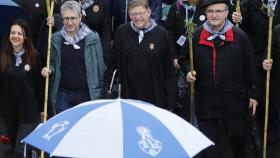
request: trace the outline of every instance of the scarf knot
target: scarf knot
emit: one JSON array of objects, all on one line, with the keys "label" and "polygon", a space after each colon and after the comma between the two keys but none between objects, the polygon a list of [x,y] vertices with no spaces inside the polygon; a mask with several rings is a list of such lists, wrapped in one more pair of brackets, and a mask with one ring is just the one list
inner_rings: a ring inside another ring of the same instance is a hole
[{"label": "scarf knot", "polygon": [[73,45],[74,49],[80,49],[80,46],[77,45],[77,43],[86,37],[90,32],[91,31],[85,24],[81,23],[80,24],[80,28],[78,32],[74,37],[75,38],[70,37],[67,33],[65,28],[63,27],[61,31],[61,33],[63,37],[65,40],[64,44],[69,45]]},{"label": "scarf knot", "polygon": [[207,20],[203,25],[203,28],[209,32],[212,35],[208,37],[207,40],[210,41],[218,37],[223,40],[225,40],[225,36],[224,34],[233,27],[233,25],[227,18],[223,27],[220,31],[217,32],[213,30],[212,26],[210,26],[210,25]]},{"label": "scarf knot", "polygon": [[149,21],[150,25],[149,23],[149,26],[143,29],[138,28],[134,25],[132,21],[130,23],[131,26],[134,31],[139,34],[138,38],[139,44],[141,43],[144,37],[144,34],[154,29],[157,25],[154,20],[150,18]]},{"label": "scarf knot", "polygon": [[85,17],[86,15],[86,14],[85,10],[91,6],[93,3],[94,5],[94,0],[87,0],[85,3],[81,3],[81,0],[80,3],[82,11],[82,13]]},{"label": "scarf knot", "polygon": [[191,10],[195,11],[196,10],[196,6],[190,5],[189,5],[185,3],[181,0],[178,0],[180,5],[182,6],[187,10]]},{"label": "scarf knot", "polygon": [[22,48],[19,52],[14,52],[15,57],[16,61],[15,66],[19,66],[22,62],[22,58],[21,57],[25,52],[26,51]]}]

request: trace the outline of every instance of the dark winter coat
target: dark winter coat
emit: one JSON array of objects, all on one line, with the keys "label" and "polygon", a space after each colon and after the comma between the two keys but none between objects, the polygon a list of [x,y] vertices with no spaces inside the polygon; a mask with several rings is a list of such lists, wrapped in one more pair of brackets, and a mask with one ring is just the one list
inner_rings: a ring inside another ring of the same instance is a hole
[{"label": "dark winter coat", "polygon": [[280,40],[280,24],[276,25],[274,30],[273,33],[272,48],[272,52],[273,66],[271,72],[271,84],[270,89],[271,87],[271,93],[270,91],[272,102],[271,100],[272,105],[280,106],[280,83],[279,85],[280,77],[280,44],[279,46]]},{"label": "dark winter coat", "polygon": [[[265,78],[266,71],[263,70],[262,65],[263,60],[266,58],[267,51],[268,35],[268,18],[267,11],[261,9],[261,0],[248,0],[244,5],[242,8],[242,17],[243,17],[241,25],[242,29],[246,32],[249,37],[253,47],[253,52],[256,63],[258,67],[257,71],[258,79],[260,80],[261,86],[261,90],[264,94]],[[280,24],[280,6],[279,2],[278,2],[274,12],[273,25],[273,29],[275,25]]]},{"label": "dark winter coat", "polygon": [[40,72],[42,67],[40,55],[37,52],[35,63],[28,68],[26,61],[26,54],[22,54],[22,64],[16,68],[15,63],[15,58],[13,54],[11,54],[12,63],[9,68],[4,71],[1,71],[0,76],[0,100],[1,104],[0,105],[1,113],[3,117],[6,122],[17,121],[20,123],[29,123],[38,121],[40,116],[40,112],[43,111],[43,78]]},{"label": "dark winter coat", "polygon": [[82,22],[84,22],[90,29],[95,31],[99,34],[101,41],[102,46],[104,53],[104,57],[105,63],[107,62],[109,55],[109,54],[111,51],[111,35],[112,23],[111,8],[110,3],[104,0],[94,0],[94,3],[89,7],[85,10],[86,14],[86,16],[83,16]]},{"label": "dark winter coat", "polygon": [[173,68],[171,57],[171,51],[168,39],[168,33],[163,27],[157,26],[152,30],[144,34],[144,37],[141,43],[138,42],[138,34],[132,28],[129,23],[121,25],[117,30],[114,41],[112,57],[110,57],[110,61],[104,76],[104,90],[108,91],[114,69],[118,69],[121,87],[121,94],[122,98],[137,99],[146,101],[163,108],[171,109],[175,104],[177,95],[176,78],[174,67]]},{"label": "dark winter coat", "polygon": [[221,42],[218,48],[214,47],[213,41],[208,41],[209,33],[201,26],[196,29],[193,40],[194,50],[194,70],[196,71],[195,92],[195,98],[196,114],[198,118],[213,119],[222,116],[232,118],[241,118],[248,115],[249,98],[257,99],[257,87],[255,70],[252,50],[249,39],[243,31],[235,27],[234,27],[225,33],[226,40]]}]

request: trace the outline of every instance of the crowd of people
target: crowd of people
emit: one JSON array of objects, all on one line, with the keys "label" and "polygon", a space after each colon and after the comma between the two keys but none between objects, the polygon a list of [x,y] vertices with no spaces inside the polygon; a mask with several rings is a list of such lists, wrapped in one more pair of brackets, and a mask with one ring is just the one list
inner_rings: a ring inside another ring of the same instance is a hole
[{"label": "crowd of people", "polygon": [[[264,128],[266,71],[271,71],[270,103],[268,137],[268,144],[277,144],[279,140],[280,116],[280,86],[277,82],[280,78],[280,48],[278,44],[280,39],[280,5],[277,0],[260,1],[256,0],[241,0],[241,11],[236,10],[237,6],[236,0],[84,0],[55,0],[54,16],[48,18],[45,1],[28,1],[13,0],[30,14],[30,21],[19,19],[14,22],[7,31],[7,37],[1,37],[0,72],[0,113],[5,123],[12,152],[18,158],[23,158],[24,146],[19,142],[40,123],[42,117],[46,117],[43,112],[44,88],[44,78],[48,77],[50,81],[49,87],[48,118],[83,102],[106,98],[113,98],[111,82],[121,85],[121,90],[117,92],[123,98],[142,100],[171,111],[188,121],[193,112],[195,119],[194,125],[216,144],[198,154],[198,158],[223,158],[222,154],[224,146],[222,136],[229,140],[228,147],[232,150],[234,158],[245,158],[246,137],[253,117],[259,128],[258,135],[262,137]],[[267,59],[268,37],[268,11],[273,11],[272,59]],[[50,25],[53,29],[50,54],[50,66],[46,67],[48,41],[48,29]],[[194,97],[195,111],[190,111],[190,84],[194,84]],[[189,55],[190,46],[193,51],[193,59]],[[29,147],[28,152],[31,158],[33,148]],[[194,26],[194,31],[189,30],[190,26]],[[193,61],[193,71],[190,65]]]}]

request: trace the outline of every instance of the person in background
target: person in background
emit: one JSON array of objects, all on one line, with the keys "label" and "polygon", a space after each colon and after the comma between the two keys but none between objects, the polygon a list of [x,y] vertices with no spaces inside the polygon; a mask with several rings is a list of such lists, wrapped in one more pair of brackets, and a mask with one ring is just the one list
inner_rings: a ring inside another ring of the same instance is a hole
[{"label": "person in background", "polygon": [[[128,4],[129,0],[113,0],[112,3],[112,7],[113,25],[113,35],[118,26],[122,25],[121,24],[129,22],[131,20],[128,15]],[[157,23],[161,20],[161,0],[148,0],[148,2],[152,12],[151,14],[151,18],[155,20],[156,24]]]},{"label": "person in background", "polygon": [[29,13],[30,19],[31,19],[29,23],[30,27],[31,31],[32,30],[31,34],[35,48],[38,50],[37,45],[38,37],[39,39],[40,28],[42,21],[47,17],[46,2],[45,0],[12,0],[14,1],[20,6],[28,13]]},{"label": "person in background", "polygon": [[[257,65],[257,73],[258,79],[260,83],[260,92],[261,94],[259,99],[259,103],[257,117],[257,121],[260,131],[260,135],[263,136],[264,127],[265,109],[265,99],[266,71],[263,69],[262,64],[267,55],[268,40],[269,20],[268,15],[267,8],[261,6],[265,5],[271,8],[274,14],[273,19],[272,29],[274,29],[276,25],[280,24],[280,3],[276,0],[266,0],[262,1],[258,0],[245,0],[241,8],[242,10],[242,22],[240,26],[245,32],[249,37],[253,47],[253,53],[255,62]],[[269,116],[268,137],[268,144],[275,145],[279,143],[279,129],[280,119],[277,113],[277,105],[270,104]]]},{"label": "person in background", "polygon": [[[189,120],[190,114],[190,106],[189,86],[185,80],[186,76],[185,71],[186,73],[186,67],[182,66],[181,65],[184,56],[190,51],[186,49],[186,52],[182,52],[182,47],[185,43],[187,41],[188,35],[186,26],[186,22],[193,22],[196,28],[205,22],[206,18],[204,10],[201,6],[202,0],[178,0],[172,4],[167,17],[166,23],[165,25],[169,33],[170,38],[172,42],[172,47],[175,53],[173,56],[173,63],[175,67],[178,71],[177,72],[177,82],[179,89],[179,103],[181,108],[176,109],[175,113],[177,114],[186,120]],[[234,4],[229,3],[229,14],[228,19],[232,19],[233,23],[240,22],[241,14],[236,12],[232,11]]]},{"label": "person in background", "polygon": [[[186,120],[190,121],[190,104],[189,97],[190,99],[188,88],[189,87],[185,79],[186,74],[185,73],[186,67],[181,67],[182,57],[189,52],[181,52],[182,47],[186,41],[187,37],[187,30],[185,26],[185,21],[192,22],[198,26],[202,24],[206,19],[205,14],[204,16],[204,11],[201,7],[201,1],[192,1],[192,3],[186,0],[178,0],[172,4],[166,21],[165,26],[168,31],[169,35],[171,41],[174,54],[172,55],[174,67],[178,70],[177,73],[177,83],[179,91],[179,97],[178,104],[182,107],[177,109],[173,112],[180,116]],[[187,8],[187,13],[186,11]]]},{"label": "person in background", "polygon": [[103,74],[105,70],[105,66],[103,58],[103,54],[100,39],[97,33],[92,31],[82,22],[81,8],[79,3],[75,1],[67,1],[61,5],[61,15],[63,19],[63,26],[62,30],[53,34],[51,48],[51,53],[50,68],[44,67],[40,73],[45,77],[49,75],[51,79],[50,84],[50,104],[53,108],[55,113],[59,113],[78,104],[83,102],[100,98],[101,96],[103,81]]},{"label": "person in background", "polygon": [[[273,116],[269,119],[274,119],[273,122],[279,122],[280,116],[280,87],[279,83],[280,77],[280,49],[279,45],[280,41],[280,24],[279,24],[275,26],[272,35],[273,33],[272,44],[271,59],[267,59],[263,60],[262,65],[262,66],[265,71],[270,70],[271,70],[270,85],[270,94],[269,107],[270,111],[269,116],[270,118],[271,112]],[[270,144],[277,144],[279,140],[278,136],[280,131],[280,124],[268,124],[268,126],[272,126],[273,131],[276,136],[273,138],[268,138]],[[271,134],[270,137],[274,137]]]},{"label": "person in background", "polygon": [[[42,67],[40,55],[33,46],[30,31],[26,22],[22,20],[17,20],[11,27],[9,33],[8,41],[1,54],[0,65],[0,103],[1,114],[5,123],[13,152],[17,158],[23,158],[24,146],[20,141],[32,131],[39,124],[40,118],[40,113],[43,114],[43,77],[39,74]],[[30,147],[27,151],[29,151]]]},{"label": "person in background", "polygon": [[[256,112],[258,93],[258,84],[256,75],[256,71],[251,44],[246,34],[240,29],[234,26],[227,18],[229,11],[227,0],[205,0],[201,6],[204,7],[207,21],[195,30],[193,41],[193,48],[194,52],[193,57],[194,67],[194,71],[187,70],[187,82],[194,82],[195,90],[195,112],[197,119],[199,130],[215,143],[215,146],[208,148],[200,153],[201,158],[223,158],[223,149],[227,148],[232,150],[234,158],[244,158],[245,156],[247,122],[248,118],[253,116]],[[186,51],[189,47],[185,46],[182,51]],[[230,141],[226,143],[222,143],[226,140]]]},{"label": "person in background", "polygon": [[111,51],[111,39],[112,21],[111,10],[111,6],[109,2],[105,0],[79,0],[80,5],[81,3],[82,13],[82,22],[86,24],[90,29],[95,31],[99,34],[101,41],[104,54],[103,54],[105,62],[106,63],[107,63],[109,55]]},{"label": "person in background", "polygon": [[121,86],[121,98],[137,99],[149,102],[159,107],[170,109],[175,106],[177,95],[177,91],[175,70],[172,65],[170,44],[167,31],[162,27],[156,24],[154,20],[150,18],[151,14],[151,10],[149,7],[147,0],[130,0],[128,3],[128,11],[131,21],[120,26],[116,31],[113,47],[113,51],[109,61],[108,67],[104,76],[104,91],[106,92],[109,88],[110,83],[114,69],[117,69]]}]

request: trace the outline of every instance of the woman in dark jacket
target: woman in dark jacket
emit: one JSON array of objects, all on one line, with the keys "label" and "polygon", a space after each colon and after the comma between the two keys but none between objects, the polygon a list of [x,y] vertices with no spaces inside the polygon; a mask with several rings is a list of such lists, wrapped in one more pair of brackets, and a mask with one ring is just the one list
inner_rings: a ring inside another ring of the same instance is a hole
[{"label": "woman in dark jacket", "polygon": [[41,60],[38,53],[33,46],[29,30],[25,21],[21,20],[18,20],[11,26],[8,41],[1,55],[0,64],[0,86],[1,92],[0,99],[1,113],[4,120],[11,143],[12,146],[15,151],[16,157],[23,157],[24,146],[20,141],[39,124],[40,117],[40,113],[42,110],[42,88],[42,78],[40,74],[41,66]]}]

